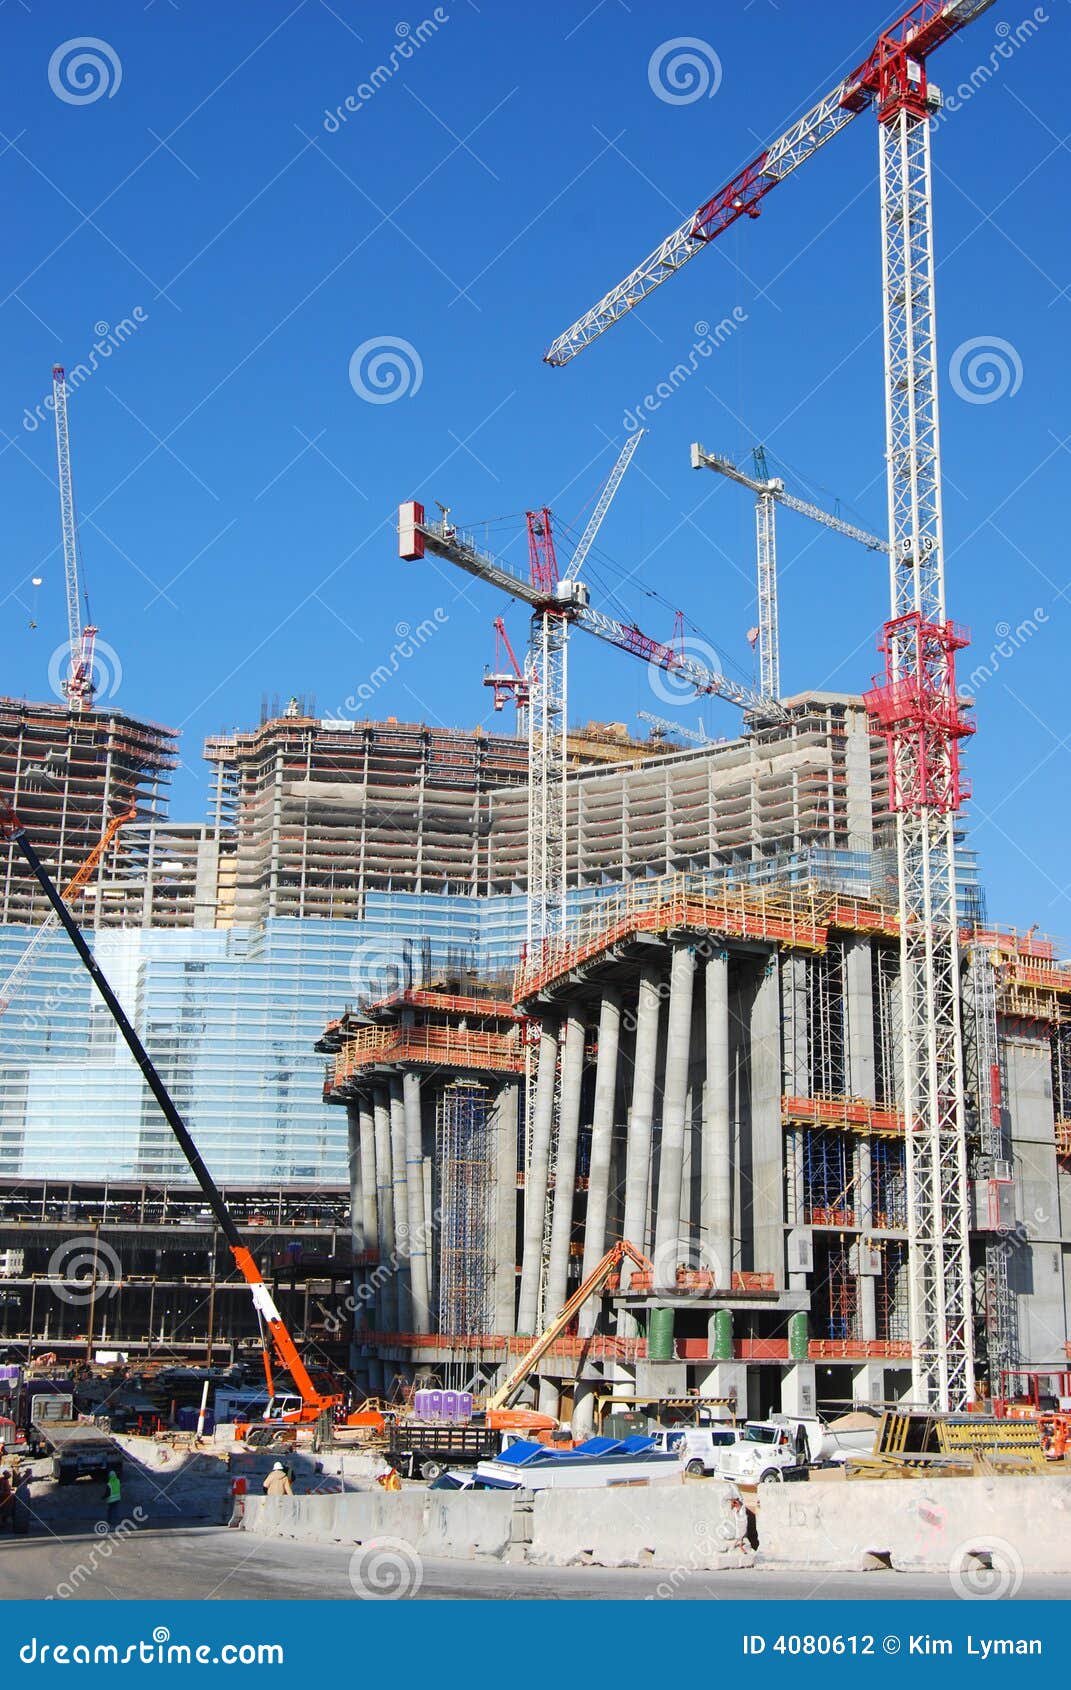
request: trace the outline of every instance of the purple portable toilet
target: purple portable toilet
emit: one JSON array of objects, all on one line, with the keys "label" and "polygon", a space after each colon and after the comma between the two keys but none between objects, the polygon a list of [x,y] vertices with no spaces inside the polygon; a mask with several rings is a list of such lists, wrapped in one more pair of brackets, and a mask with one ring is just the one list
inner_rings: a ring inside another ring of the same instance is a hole
[{"label": "purple portable toilet", "polygon": [[444,1392],[439,1389],[430,1389],[425,1394],[428,1399],[428,1417],[434,1420],[439,1420],[443,1418],[444,1410]]}]

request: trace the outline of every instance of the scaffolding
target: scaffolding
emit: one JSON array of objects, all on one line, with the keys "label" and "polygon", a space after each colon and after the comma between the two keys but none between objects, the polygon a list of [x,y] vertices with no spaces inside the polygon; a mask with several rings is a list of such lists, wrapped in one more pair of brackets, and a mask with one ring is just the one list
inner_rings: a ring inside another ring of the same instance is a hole
[{"label": "scaffolding", "polygon": [[[967,1090],[975,1112],[981,1158],[977,1172],[991,1181],[1009,1184],[1011,1174],[1002,1103],[1003,1090],[998,1033],[996,976],[990,951],[978,942],[971,947],[966,980],[965,1059]],[[1015,1367],[1020,1359],[1017,1298],[1011,1282],[1010,1267],[1011,1244],[1006,1236],[991,1231],[985,1246],[985,1315],[986,1343],[991,1385],[999,1379],[1001,1371]]]},{"label": "scaffolding", "polygon": [[872,1140],[871,1151],[872,1213],[868,1219],[870,1226],[881,1229],[906,1228],[908,1218],[907,1207],[905,1151],[905,1143],[880,1137]]},{"label": "scaffolding", "polygon": [[832,944],[827,951],[809,959],[806,976],[808,997],[807,1007],[808,1043],[810,1062],[810,1088],[812,1095],[842,1095],[847,1091],[846,1070],[843,960],[842,947]]},{"label": "scaffolding", "polygon": [[875,944],[872,948],[872,996],[873,1002],[876,1100],[893,1107],[900,1101],[899,1081],[901,1066],[898,1056],[900,1041],[900,987],[899,952],[890,947]]},{"label": "scaffolding", "polygon": [[436,1154],[441,1222],[439,1253],[438,1332],[448,1338],[490,1332],[494,1324],[495,1231],[494,1226],[494,1153],[491,1102],[487,1087],[478,1083],[458,1080],[441,1088],[436,1107]]},{"label": "scaffolding", "polygon": [[804,1219],[810,1225],[855,1227],[856,1222],[854,1196],[853,1141],[849,1134],[822,1128],[803,1131],[803,1185]]},{"label": "scaffolding", "polygon": [[910,1307],[906,1241],[886,1240],[880,1244],[882,1267],[876,1283],[875,1314],[877,1340],[887,1343],[910,1340]]}]

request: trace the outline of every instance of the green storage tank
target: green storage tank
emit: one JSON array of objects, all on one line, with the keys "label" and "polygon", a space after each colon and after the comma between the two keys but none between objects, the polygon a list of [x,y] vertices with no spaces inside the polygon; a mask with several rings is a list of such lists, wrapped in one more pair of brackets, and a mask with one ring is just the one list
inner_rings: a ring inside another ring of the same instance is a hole
[{"label": "green storage tank", "polygon": [[670,1308],[652,1308],[649,1313],[648,1324],[648,1359],[652,1361],[670,1361],[674,1359],[674,1310]]},{"label": "green storage tank", "polygon": [[806,1361],[809,1357],[808,1315],[803,1310],[790,1315],[788,1326],[788,1336],[789,1358],[794,1361]]},{"label": "green storage tank", "polygon": [[733,1359],[733,1314],[729,1308],[718,1308],[714,1315],[710,1341],[710,1359],[725,1361]]}]

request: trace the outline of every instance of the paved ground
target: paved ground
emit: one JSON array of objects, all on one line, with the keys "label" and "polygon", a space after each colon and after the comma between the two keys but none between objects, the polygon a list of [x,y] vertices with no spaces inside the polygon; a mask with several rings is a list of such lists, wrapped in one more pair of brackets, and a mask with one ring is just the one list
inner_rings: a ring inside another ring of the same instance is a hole
[{"label": "paved ground", "polygon": [[[145,1599],[355,1599],[349,1571],[355,1551],[343,1545],[313,1545],[259,1538],[218,1527],[165,1529],[150,1525],[124,1539],[103,1539],[90,1534],[0,1540],[0,1593],[4,1598]],[[756,1569],[715,1574],[692,1572],[677,1576],[653,1570],[549,1569],[427,1560],[419,1570],[419,1597],[426,1599],[491,1598],[508,1600],[641,1598],[666,1595],[685,1600],[719,1599],[948,1599],[952,1594],[946,1577],[882,1572],[824,1575]],[[1071,1600],[1071,1576],[1024,1579],[1019,1598]],[[416,1573],[412,1565],[400,1565],[399,1576],[411,1582]]]}]

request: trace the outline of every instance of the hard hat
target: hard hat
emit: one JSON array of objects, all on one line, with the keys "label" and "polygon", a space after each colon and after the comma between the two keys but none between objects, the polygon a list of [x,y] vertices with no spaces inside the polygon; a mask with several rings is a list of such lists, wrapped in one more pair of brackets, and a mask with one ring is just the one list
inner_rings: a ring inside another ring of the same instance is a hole
[{"label": "hard hat", "polygon": [[286,1471],[282,1463],[278,1461],[276,1461],[273,1466],[273,1471]]}]

